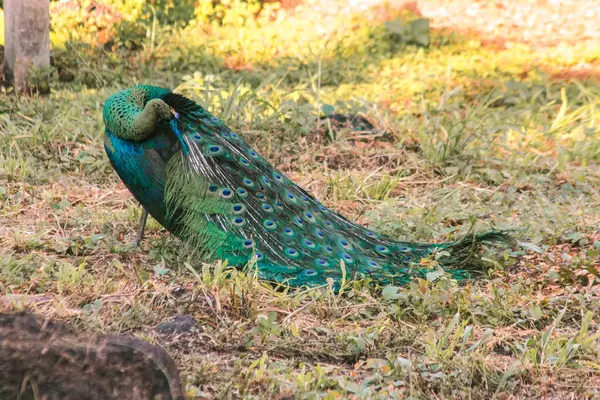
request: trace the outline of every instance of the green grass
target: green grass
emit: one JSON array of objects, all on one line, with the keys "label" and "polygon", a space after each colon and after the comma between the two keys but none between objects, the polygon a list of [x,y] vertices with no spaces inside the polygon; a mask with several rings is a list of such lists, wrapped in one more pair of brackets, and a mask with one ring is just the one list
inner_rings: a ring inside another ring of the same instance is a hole
[{"label": "green grass", "polygon": [[[567,82],[552,76],[583,61],[597,66],[600,53],[595,48],[569,48],[561,53],[518,46],[502,50],[487,48],[475,38],[464,38],[450,32],[433,32],[429,49],[404,44],[386,32],[382,23],[357,23],[357,18],[341,15],[334,22],[339,28],[327,37],[294,18],[240,27],[189,27],[184,30],[161,27],[152,50],[106,52],[71,43],[53,53],[58,63],[76,74],[73,83],[52,82],[52,93],[44,98],[0,94],[0,293],[47,294],[51,301],[31,306],[39,313],[70,322],[80,331],[129,334],[163,345],[177,362],[191,398],[271,398],[290,393],[301,399],[384,398],[596,398],[600,392],[598,268],[600,264],[600,84],[592,80]],[[417,281],[404,288],[373,288],[362,282],[349,282],[341,295],[328,290],[299,292],[277,289],[248,275],[203,265],[179,250],[179,244],[152,220],[141,249],[131,249],[140,209],[111,169],[102,149],[102,104],[110,94],[140,82],[169,86],[199,101],[252,142],[264,156],[330,206],[383,233],[402,239],[425,241],[452,240],[470,229],[515,228],[520,240],[534,245],[509,254],[489,254],[487,275],[462,287],[445,276]],[[322,105],[332,105],[336,112],[363,114],[377,126],[379,134],[338,130],[315,118]],[[153,326],[175,314],[191,314],[199,324],[194,333],[167,339],[154,333]]]}]

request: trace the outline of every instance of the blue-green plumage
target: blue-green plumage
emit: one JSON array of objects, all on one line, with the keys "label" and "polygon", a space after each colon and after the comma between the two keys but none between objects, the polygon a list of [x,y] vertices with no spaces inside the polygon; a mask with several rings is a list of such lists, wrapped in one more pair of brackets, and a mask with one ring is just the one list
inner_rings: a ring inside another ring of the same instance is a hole
[{"label": "blue-green plumage", "polygon": [[419,260],[443,249],[448,254],[439,258],[440,264],[457,278],[465,278],[467,271],[479,262],[478,251],[482,242],[510,242],[510,238],[498,232],[469,236],[459,243],[423,244],[396,241],[371,231],[330,210],[272,166],[237,134],[193,101],[164,89],[150,86],[139,86],[112,96],[105,105],[104,116],[106,127],[105,147],[112,165],[130,191],[149,213],[170,231],[195,248],[206,262],[224,258],[232,265],[241,267],[255,259],[260,278],[296,285],[324,284],[329,277],[338,282],[344,274],[348,278],[367,277],[384,284],[401,284],[424,273]]},{"label": "blue-green plumage", "polygon": [[154,138],[139,143],[122,140],[107,130],[105,140],[105,150],[113,167],[132,194],[159,223],[165,224],[164,192],[165,184],[165,174],[166,164],[171,155],[169,150],[175,150],[178,146],[177,141],[169,140],[172,135],[158,135]]}]

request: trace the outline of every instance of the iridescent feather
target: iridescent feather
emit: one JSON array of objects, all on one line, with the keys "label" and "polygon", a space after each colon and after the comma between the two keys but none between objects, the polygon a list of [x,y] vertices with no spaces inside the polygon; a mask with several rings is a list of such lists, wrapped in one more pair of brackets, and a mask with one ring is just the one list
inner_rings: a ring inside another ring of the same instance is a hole
[{"label": "iridescent feather", "polygon": [[[477,235],[469,235],[457,243],[425,244],[396,241],[354,223],[326,207],[270,164],[240,136],[192,100],[161,88],[146,86],[139,86],[111,97],[104,108],[108,142],[114,146],[106,150],[116,171],[137,199],[162,225],[196,250],[205,261],[224,259],[231,265],[242,267],[254,260],[261,278],[295,286],[325,284],[329,277],[338,283],[344,272],[347,278],[370,278],[382,284],[403,284],[418,276],[423,276],[427,270],[419,265],[421,259],[439,251],[445,251],[438,261],[454,278],[463,279],[480,265],[479,251],[482,243],[511,243],[512,239],[504,233],[494,231]],[[152,99],[160,99],[172,109],[172,118],[161,122],[144,138],[133,144],[142,147],[142,155],[127,150],[125,145],[113,145],[118,141],[126,142],[122,127],[128,125],[114,119],[119,113],[111,110],[123,102],[136,101],[135,112],[140,116],[140,110]],[[128,164],[140,165],[140,159],[149,159],[140,171]],[[151,182],[140,190],[140,182],[149,177]],[[161,193],[163,199],[157,199],[156,191]],[[138,100],[141,92],[144,101]]]}]

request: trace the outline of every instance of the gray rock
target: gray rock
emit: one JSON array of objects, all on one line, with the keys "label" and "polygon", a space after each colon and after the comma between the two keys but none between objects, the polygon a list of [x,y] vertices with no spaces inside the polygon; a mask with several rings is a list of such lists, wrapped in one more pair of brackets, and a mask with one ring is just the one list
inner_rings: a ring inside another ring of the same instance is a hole
[{"label": "gray rock", "polygon": [[123,336],[79,336],[66,326],[26,313],[12,314],[0,314],[0,399],[45,400],[55,399],[70,400],[115,400],[119,399],[146,400],[184,400],[185,396],[176,365],[163,349],[140,340]]},{"label": "gray rock", "polygon": [[169,320],[161,323],[155,329],[157,333],[165,335],[180,333],[186,333],[191,331],[196,325],[196,321],[193,317],[185,315],[177,315]]}]

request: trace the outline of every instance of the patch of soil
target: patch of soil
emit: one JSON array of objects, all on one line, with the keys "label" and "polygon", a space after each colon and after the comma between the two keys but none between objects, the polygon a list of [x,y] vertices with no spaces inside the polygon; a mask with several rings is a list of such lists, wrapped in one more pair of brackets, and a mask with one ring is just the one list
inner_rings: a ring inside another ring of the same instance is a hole
[{"label": "patch of soil", "polygon": [[435,28],[451,28],[455,30],[475,31],[483,38],[489,41],[504,45],[510,42],[526,43],[534,47],[543,47],[554,46],[565,43],[597,42],[600,38],[600,2],[595,0],[456,0],[418,0],[416,6],[420,14],[432,20],[431,26]]}]

